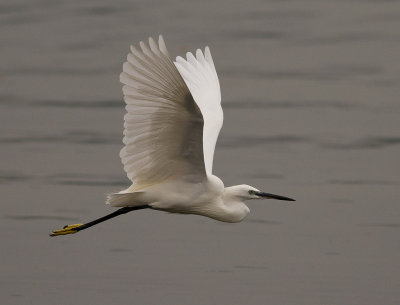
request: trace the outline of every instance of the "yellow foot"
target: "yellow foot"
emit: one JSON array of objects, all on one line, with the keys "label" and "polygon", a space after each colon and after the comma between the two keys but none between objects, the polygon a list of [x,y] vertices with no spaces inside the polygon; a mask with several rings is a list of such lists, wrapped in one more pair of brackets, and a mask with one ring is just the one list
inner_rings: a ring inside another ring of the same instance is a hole
[{"label": "yellow foot", "polygon": [[79,231],[75,229],[81,226],[83,225],[81,224],[74,224],[70,225],[64,226],[64,228],[59,230],[54,231],[49,235],[52,236],[65,235],[69,234],[73,234]]}]

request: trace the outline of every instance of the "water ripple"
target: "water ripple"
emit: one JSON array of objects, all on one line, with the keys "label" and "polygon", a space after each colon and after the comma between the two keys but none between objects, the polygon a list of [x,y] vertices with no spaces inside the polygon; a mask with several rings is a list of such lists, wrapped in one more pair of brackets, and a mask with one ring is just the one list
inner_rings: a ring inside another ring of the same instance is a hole
[{"label": "water ripple", "polygon": [[131,251],[130,249],[122,248],[113,248],[109,249],[109,251],[114,252],[131,252]]},{"label": "water ripple", "polygon": [[247,265],[236,265],[238,266],[233,266],[237,269],[243,269],[260,270],[266,270],[269,268],[265,266],[261,266]]},{"label": "water ripple", "polygon": [[48,68],[42,67],[25,67],[27,68],[22,67],[18,68],[15,67],[11,69],[6,69],[2,71],[2,73],[9,76],[12,75],[25,75],[23,76],[31,75],[35,76],[40,75],[56,76],[60,75],[67,76],[84,76],[82,75],[88,76],[102,74],[111,74],[115,72],[115,67],[103,67],[88,69],[64,67],[57,67],[53,68],[49,67]]},{"label": "water ripple", "polygon": [[325,81],[329,81],[348,80],[360,77],[376,76],[382,73],[382,68],[375,66],[347,65],[339,65],[335,66],[329,66],[317,68],[296,70],[257,70],[256,68],[250,69],[243,68],[237,69],[221,69],[221,74],[232,77],[262,79],[287,80],[293,79],[302,80]]},{"label": "water ripple", "polygon": [[101,186],[99,187],[107,186],[124,187],[129,186],[131,182],[126,178],[122,176],[106,176],[81,174],[62,173],[55,175],[48,176],[43,180],[47,183],[52,184],[74,186]]},{"label": "water ripple", "polygon": [[13,182],[25,181],[29,179],[30,177],[24,174],[18,172],[8,171],[0,171],[0,184],[3,184]]},{"label": "water ripple", "polygon": [[73,217],[60,216],[44,215],[7,215],[3,217],[6,219],[19,220],[23,221],[40,220],[50,220],[69,221],[77,221],[80,219]]},{"label": "water ripple", "polygon": [[329,183],[334,184],[353,185],[398,185],[399,183],[394,181],[380,180],[367,180],[363,179],[355,180],[335,179],[331,180],[329,180]]},{"label": "water ripple", "polygon": [[350,143],[322,143],[321,146],[326,148],[341,149],[376,149],[390,147],[400,145],[400,137],[394,136],[380,136],[376,137],[369,137],[362,139],[356,140]]},{"label": "water ripple", "polygon": [[295,43],[307,45],[307,46],[314,45],[318,45],[322,44],[324,45],[333,44],[333,45],[354,43],[366,41],[398,41],[400,38],[399,36],[389,35],[384,35],[380,33],[360,32],[356,33],[341,33],[333,35],[328,35],[313,37],[297,38],[293,40]]},{"label": "water ripple", "polygon": [[274,179],[279,180],[284,178],[284,175],[280,174],[270,174],[260,173],[258,174],[254,174],[246,175],[251,178],[262,179]]},{"label": "water ripple", "polygon": [[18,3],[12,3],[10,4],[1,4],[0,7],[0,14],[3,15],[3,14],[6,15],[18,13],[27,11],[28,10],[30,6],[26,4]]},{"label": "water ripple", "polygon": [[339,252],[326,252],[325,255],[330,256],[338,256],[342,254]]},{"label": "water ripple", "polygon": [[285,33],[278,31],[266,30],[259,29],[255,30],[236,30],[231,32],[231,36],[242,39],[280,39],[286,37]]},{"label": "water ripple", "polygon": [[354,108],[358,106],[356,106],[350,102],[330,100],[310,101],[305,100],[301,101],[274,101],[252,100],[248,100],[244,101],[228,101],[224,102],[223,107],[227,109],[231,108],[236,109],[243,109],[247,108],[252,109],[269,109],[292,108],[321,108],[344,109]]},{"label": "water ripple", "polygon": [[269,11],[246,11],[236,15],[237,17],[243,19],[248,19],[252,21],[257,20],[263,21],[268,20],[276,19],[281,20],[288,19],[292,21],[295,19],[305,19],[309,21],[317,15],[313,12],[304,10],[305,11],[299,10],[273,10]]},{"label": "water ripple", "polygon": [[88,16],[103,16],[110,15],[121,12],[122,10],[114,6],[95,6],[93,7],[89,7],[81,9],[80,8],[80,13],[81,11],[83,15]]},{"label": "water ripple", "polygon": [[309,142],[311,138],[301,136],[287,135],[279,135],[275,136],[262,136],[258,137],[256,136],[238,137],[227,139],[222,139],[220,146],[223,147],[249,147],[261,145],[276,144],[298,143],[302,143]]},{"label": "water ripple", "polygon": [[357,224],[357,226],[366,227],[375,227],[392,228],[400,228],[400,223],[359,223],[361,224]]},{"label": "water ripple", "polygon": [[42,143],[63,143],[86,144],[121,144],[121,135],[111,134],[106,134],[99,132],[90,131],[84,130],[74,130],[72,131],[68,131],[63,134],[51,135],[42,135],[34,134],[30,135],[8,136],[0,136],[0,143],[11,144]]},{"label": "water ripple", "polygon": [[278,225],[282,223],[281,222],[270,220],[258,219],[252,218],[248,218],[246,221],[246,222],[260,224],[274,225]]},{"label": "water ripple", "polygon": [[35,102],[31,105],[38,106],[54,107],[61,108],[119,108],[123,108],[125,104],[122,100],[105,100],[101,101],[45,101]]}]

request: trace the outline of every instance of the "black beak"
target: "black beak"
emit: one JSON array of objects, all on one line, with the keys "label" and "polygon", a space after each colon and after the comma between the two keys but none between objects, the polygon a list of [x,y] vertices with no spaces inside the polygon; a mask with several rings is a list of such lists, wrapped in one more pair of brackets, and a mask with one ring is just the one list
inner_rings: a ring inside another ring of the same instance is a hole
[{"label": "black beak", "polygon": [[255,194],[260,197],[262,197],[268,199],[274,199],[288,201],[295,201],[295,199],[290,198],[278,195],[270,194],[271,193],[260,192],[256,192]]}]

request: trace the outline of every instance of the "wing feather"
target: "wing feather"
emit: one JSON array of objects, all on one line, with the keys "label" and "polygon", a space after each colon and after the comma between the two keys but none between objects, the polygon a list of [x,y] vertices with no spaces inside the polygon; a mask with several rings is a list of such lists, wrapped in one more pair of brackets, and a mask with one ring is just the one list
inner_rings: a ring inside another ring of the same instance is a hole
[{"label": "wing feather", "polygon": [[161,182],[172,177],[184,177],[193,181],[202,181],[206,176],[203,149],[203,137],[204,121],[203,116],[188,87],[169,56],[162,36],[160,36],[158,46],[151,37],[148,45],[140,41],[141,51],[132,46],[126,61],[123,65],[123,71],[120,76],[120,81],[124,84],[123,90],[127,113],[124,117],[124,136],[123,140],[125,147],[121,150],[120,155],[124,168],[136,189]]},{"label": "wing feather", "polygon": [[191,53],[186,53],[186,60],[179,56],[176,58],[175,65],[182,76],[201,112],[204,120],[203,140],[204,160],[207,174],[212,174],[212,170],[215,147],[219,133],[223,123],[223,113],[221,105],[221,97],[220,86],[218,78],[209,48],[206,46],[204,53],[199,49],[196,50],[196,57]]}]

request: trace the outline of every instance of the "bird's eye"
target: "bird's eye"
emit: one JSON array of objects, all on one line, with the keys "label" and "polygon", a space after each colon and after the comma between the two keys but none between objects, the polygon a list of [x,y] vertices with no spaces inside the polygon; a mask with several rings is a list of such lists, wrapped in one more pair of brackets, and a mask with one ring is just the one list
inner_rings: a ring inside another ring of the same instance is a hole
[{"label": "bird's eye", "polygon": [[254,190],[250,190],[247,192],[251,195],[255,195],[256,192]]}]

